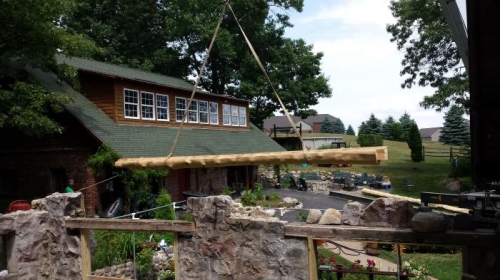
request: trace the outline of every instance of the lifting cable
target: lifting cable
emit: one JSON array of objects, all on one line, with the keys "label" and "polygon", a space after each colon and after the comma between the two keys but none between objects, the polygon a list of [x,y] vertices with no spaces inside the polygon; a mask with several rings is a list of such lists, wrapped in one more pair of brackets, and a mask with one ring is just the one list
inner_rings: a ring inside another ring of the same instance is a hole
[{"label": "lifting cable", "polygon": [[222,22],[225,12],[226,7],[228,7],[245,39],[246,42],[255,59],[266,78],[273,92],[285,114],[295,134],[299,136],[299,138],[304,154],[304,159],[307,164],[309,161],[307,154],[307,149],[299,132],[289,113],[281,99],[275,89],[267,72],[264,67],[259,57],[255,51],[251,43],[239,22],[231,6],[227,0],[223,6],[222,11],[220,15],[218,23],[216,27],[206,55],[193,88],[192,93],[186,108],[185,108],[182,121],[179,127],[175,138],[169,154],[167,157],[167,159],[171,157],[175,151],[182,127],[188,115],[189,109],[196,92],[197,87],[200,82],[202,75],[204,71],[214,43]]}]

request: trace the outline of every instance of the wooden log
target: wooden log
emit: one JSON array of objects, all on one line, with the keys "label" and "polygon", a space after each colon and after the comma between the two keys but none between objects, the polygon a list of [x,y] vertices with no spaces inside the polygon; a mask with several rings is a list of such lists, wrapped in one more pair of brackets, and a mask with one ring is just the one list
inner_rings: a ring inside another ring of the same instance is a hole
[{"label": "wooden log", "polygon": [[[416,205],[421,205],[421,200],[419,199],[408,197],[396,195],[380,191],[368,189],[369,188],[366,188],[362,189],[362,194],[378,197],[393,198],[401,199],[406,200]],[[442,204],[437,204],[429,203],[429,207],[433,209],[442,210],[450,212],[455,213],[469,214],[470,210],[470,209],[463,208]]]},{"label": "wooden log", "polygon": [[215,155],[193,156],[157,157],[141,158],[124,158],[120,159],[115,163],[115,167],[137,169],[143,168],[170,169],[197,168],[206,167],[217,167],[266,164],[300,164],[304,163],[315,164],[345,164],[349,163],[354,164],[363,164],[378,165],[381,160],[387,160],[388,158],[386,145],[379,147],[353,148],[330,149],[305,151],[293,151],[262,153],[237,154]]},{"label": "wooden log", "polygon": [[460,230],[448,231],[444,233],[422,233],[414,232],[409,228],[362,227],[358,226],[338,225],[322,225],[294,222],[285,225],[285,236],[312,239],[321,239],[344,240],[383,243],[392,243],[427,245],[488,245],[495,246],[500,245],[500,233],[469,230]]},{"label": "wooden log", "polygon": [[66,218],[66,228],[92,229],[126,231],[137,231],[160,232],[191,232],[195,231],[195,226],[193,222],[182,221],[178,220],[125,220],[115,219],[93,218]]},{"label": "wooden log", "polygon": [[309,279],[312,280],[317,280],[318,278],[317,267],[316,254],[316,247],[314,243],[315,243],[313,238],[308,238],[308,253],[309,273]]}]

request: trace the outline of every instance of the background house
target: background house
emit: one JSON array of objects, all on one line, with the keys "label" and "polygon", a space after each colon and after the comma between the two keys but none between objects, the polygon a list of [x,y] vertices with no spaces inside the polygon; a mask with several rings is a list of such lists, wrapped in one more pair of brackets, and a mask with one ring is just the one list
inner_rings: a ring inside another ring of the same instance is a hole
[{"label": "background house", "polygon": [[441,134],[441,128],[439,127],[433,127],[431,128],[423,128],[419,130],[422,141],[435,141],[435,142],[439,141],[439,138]]},{"label": "background house", "polygon": [[[319,114],[315,116],[310,116],[304,119],[297,116],[291,116],[291,117],[297,127],[302,123],[302,133],[321,133],[321,125],[326,118],[333,123],[337,122],[337,118],[332,116],[328,114]],[[263,129],[267,132],[271,132],[274,126],[279,127],[291,127],[290,122],[286,116],[272,116],[272,117],[265,119]]]},{"label": "background house", "polygon": [[[4,211],[7,202],[18,199],[29,200],[38,197],[43,197],[53,192],[62,192],[69,178],[74,179],[76,188],[88,187],[83,192],[88,217],[93,216],[96,209],[105,208],[101,203],[104,195],[112,191],[116,195],[120,195],[120,180],[115,179],[110,183],[95,185],[100,181],[112,176],[111,170],[106,174],[95,176],[86,165],[88,158],[96,152],[99,146],[105,144],[122,157],[163,157],[168,155],[176,135],[193,86],[183,80],[147,72],[81,58],[58,57],[58,62],[77,68],[80,87],[79,92],[60,81],[55,74],[27,67],[26,70],[50,92],[56,91],[70,94],[75,100],[65,106],[66,111],[53,117],[65,127],[61,134],[35,139],[13,131],[2,131],[0,142],[0,195],[2,202],[0,212]],[[183,126],[174,156],[208,155],[284,151],[281,147],[249,122],[248,101],[198,91],[190,107],[187,120]],[[164,188],[171,194],[173,201],[184,200],[183,192],[190,190],[209,194],[220,193],[223,186],[252,187],[257,175],[257,166],[237,166],[231,167],[171,170],[168,176],[155,183],[154,191]]]}]

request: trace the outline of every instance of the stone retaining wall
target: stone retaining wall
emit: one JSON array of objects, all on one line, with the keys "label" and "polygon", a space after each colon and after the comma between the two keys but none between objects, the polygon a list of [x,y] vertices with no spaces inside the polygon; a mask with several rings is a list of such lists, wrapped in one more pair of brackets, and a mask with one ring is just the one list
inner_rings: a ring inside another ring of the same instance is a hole
[{"label": "stone retaining wall", "polygon": [[179,250],[179,264],[177,272],[182,279],[309,279],[308,270],[308,248],[306,239],[284,238],[284,223],[277,218],[267,217],[265,212],[252,211],[233,202],[229,196],[212,196],[204,198],[188,198],[188,211],[192,211],[196,224],[196,230],[191,237],[180,237],[178,246]]}]

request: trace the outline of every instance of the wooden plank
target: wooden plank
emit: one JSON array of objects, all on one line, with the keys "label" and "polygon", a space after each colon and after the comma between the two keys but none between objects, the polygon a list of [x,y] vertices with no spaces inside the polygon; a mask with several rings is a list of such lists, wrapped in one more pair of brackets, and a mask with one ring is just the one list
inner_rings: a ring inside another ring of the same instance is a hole
[{"label": "wooden plank", "polygon": [[313,238],[308,238],[308,253],[309,273],[309,280],[317,280],[318,278],[318,274],[317,272],[318,268],[316,260],[316,253],[315,242]]},{"label": "wooden plank", "polygon": [[325,164],[340,164],[338,163],[367,164],[378,165],[380,161],[387,159],[387,147],[367,147],[365,148],[352,148],[330,149],[305,151],[293,151],[260,153],[214,155],[192,156],[136,158],[123,158],[118,160],[115,164],[116,167],[123,168],[163,168],[176,169],[189,168],[212,167],[237,166],[244,165],[277,164],[293,163],[298,164],[304,163]]},{"label": "wooden plank", "polygon": [[90,230],[88,229],[81,229],[80,232],[80,246],[81,254],[80,252],[81,258],[81,269],[82,279],[86,280],[87,278],[86,277],[91,274],[91,264],[90,243]]},{"label": "wooden plank", "polygon": [[120,278],[110,277],[100,276],[88,275],[87,278],[87,280],[132,280],[134,279],[126,278]]},{"label": "wooden plank", "polygon": [[66,218],[66,228],[94,229],[124,231],[136,231],[159,232],[191,232],[195,231],[195,224],[191,222],[176,220],[133,220],[129,219],[127,220],[115,219],[93,218]]},{"label": "wooden plank", "polygon": [[300,237],[314,239],[330,239],[360,241],[384,243],[398,243],[407,244],[430,245],[500,245],[500,235],[492,231],[488,232],[478,231],[448,231],[444,233],[420,233],[414,232],[409,228],[395,228],[373,227],[350,226],[344,225],[314,225],[296,222],[285,225],[285,236],[294,237]]}]

